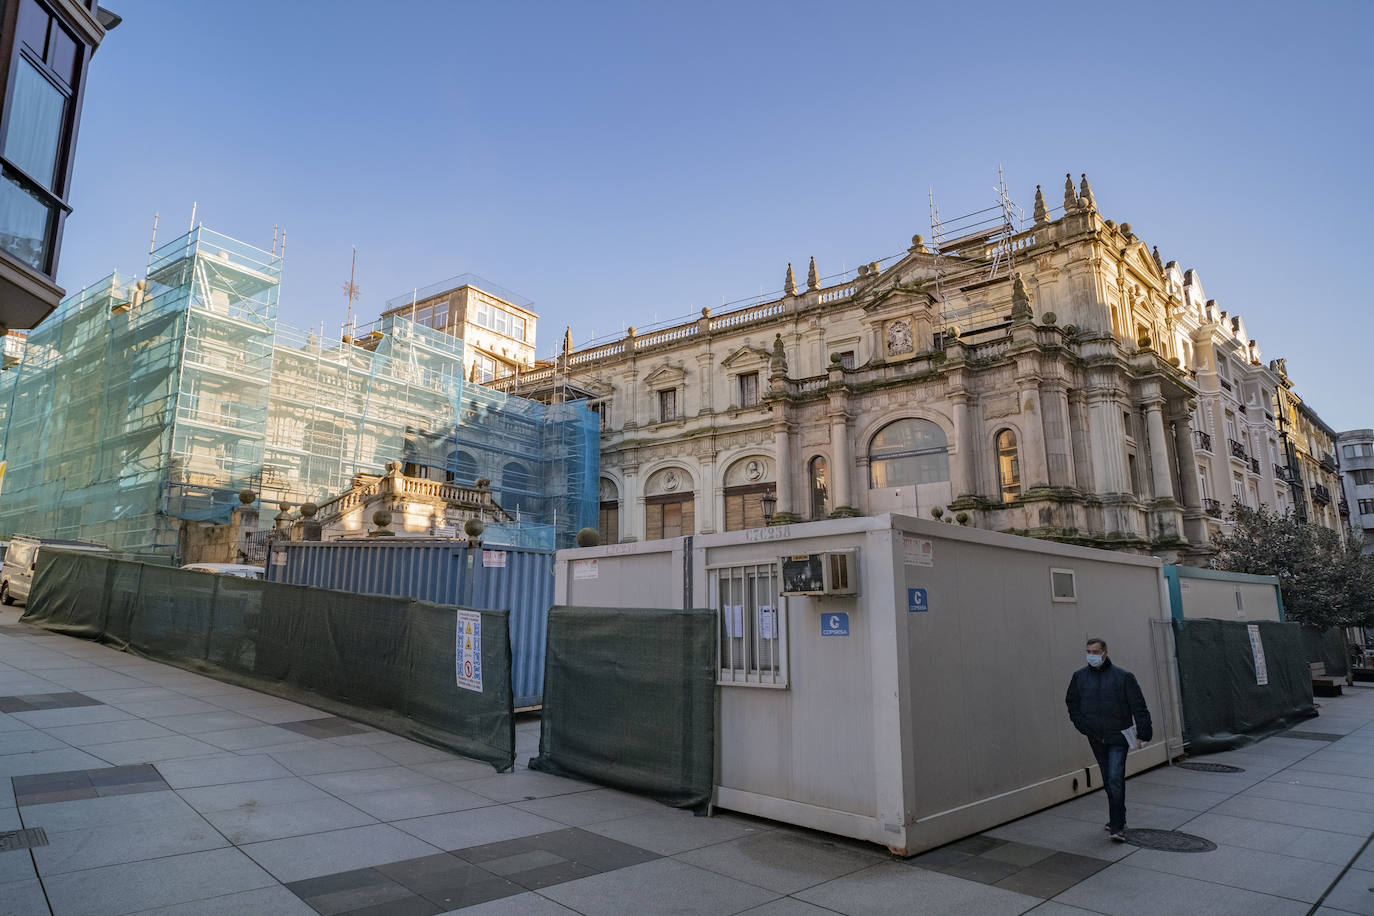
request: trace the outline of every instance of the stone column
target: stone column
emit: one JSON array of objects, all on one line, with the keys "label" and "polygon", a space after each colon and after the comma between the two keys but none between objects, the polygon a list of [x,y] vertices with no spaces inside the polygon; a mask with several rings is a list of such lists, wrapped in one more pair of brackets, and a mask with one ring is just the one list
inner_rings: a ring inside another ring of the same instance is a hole
[{"label": "stone column", "polygon": [[644,497],[639,483],[637,466],[624,466],[624,490],[621,500],[621,526],[622,538],[637,541],[645,541],[647,532],[647,522]]},{"label": "stone column", "polygon": [[1130,493],[1126,478],[1121,412],[1114,392],[1110,390],[1096,390],[1087,395],[1088,415],[1090,420],[1089,447],[1092,460],[1094,482],[1097,495]]},{"label": "stone column", "polygon": [[853,477],[853,461],[850,445],[847,418],[842,408],[838,412],[834,412],[830,415],[832,454],[831,480],[832,496],[832,510],[841,506],[854,506],[851,485]]},{"label": "stone column", "polygon": [[788,425],[782,417],[783,405],[776,405],[775,412],[774,436],[775,440],[774,451],[776,466],[776,489],[777,505],[776,512],[797,512],[797,508],[793,503],[791,481],[793,466],[793,460]]},{"label": "stone column", "polygon": [[966,391],[951,392],[957,456],[952,475],[952,492],[955,498],[978,495],[981,489],[978,481],[976,457],[977,449],[972,410],[973,395]]},{"label": "stone column", "polygon": [[1185,407],[1184,411],[1173,418],[1175,450],[1177,457],[1181,500],[1185,509],[1201,511],[1201,498],[1199,488],[1199,476],[1191,418]]},{"label": "stone column", "polygon": [[1162,412],[1164,400],[1161,396],[1145,401],[1143,405],[1145,413],[1147,438],[1150,448],[1154,499],[1175,499],[1169,466],[1167,444]]},{"label": "stone column", "polygon": [[1021,413],[1026,441],[1021,447],[1021,469],[1023,484],[1023,493],[1031,488],[1048,486],[1049,482],[1047,457],[1045,443],[1044,418],[1037,381],[1033,379],[1021,379],[1020,384]]},{"label": "stone column", "polygon": [[1053,487],[1071,487],[1077,485],[1073,441],[1073,426],[1068,397],[1068,389],[1064,380],[1056,379],[1045,383],[1046,392],[1045,397],[1055,409],[1051,412],[1056,416],[1054,435],[1055,446],[1054,455],[1062,458],[1060,462],[1050,461],[1050,482]]}]

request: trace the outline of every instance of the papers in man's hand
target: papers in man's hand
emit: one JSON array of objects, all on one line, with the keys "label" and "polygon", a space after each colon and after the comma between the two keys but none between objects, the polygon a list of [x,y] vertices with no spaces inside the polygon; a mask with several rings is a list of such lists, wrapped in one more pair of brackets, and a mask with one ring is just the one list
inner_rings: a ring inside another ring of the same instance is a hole
[{"label": "papers in man's hand", "polygon": [[1121,731],[1127,742],[1128,750],[1133,750],[1138,749],[1139,743],[1136,725],[1134,723],[1128,728]]}]

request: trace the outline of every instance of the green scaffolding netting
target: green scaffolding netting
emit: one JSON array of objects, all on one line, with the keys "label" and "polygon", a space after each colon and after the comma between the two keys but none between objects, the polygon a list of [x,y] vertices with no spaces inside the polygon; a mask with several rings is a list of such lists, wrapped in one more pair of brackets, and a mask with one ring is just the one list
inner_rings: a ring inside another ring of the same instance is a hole
[{"label": "green scaffolding netting", "polygon": [[677,807],[701,809],[709,803],[713,791],[715,747],[715,613],[710,610],[680,610],[555,607],[550,610],[539,755],[529,762],[532,769],[568,775],[646,795]]},{"label": "green scaffolding netting", "polygon": [[1,449],[7,468],[0,505],[0,533],[94,540],[127,552],[176,556],[183,524],[228,522],[240,489],[252,489],[266,505],[327,501],[351,488],[361,475],[380,475],[393,460],[405,463],[408,474],[461,485],[487,478],[497,503],[514,520],[498,529],[509,543],[548,548],[573,545],[578,529],[597,525],[598,423],[583,401],[543,405],[464,381],[463,340],[392,314],[347,343],[292,329],[277,321],[282,259],[201,227],[151,253],[146,279],[137,282],[115,274],[69,298],[28,337],[20,364],[0,374]]},{"label": "green scaffolding netting", "polygon": [[[1294,623],[1262,622],[1255,624],[1207,619],[1173,620],[1173,626],[1186,740],[1192,753],[1210,753],[1239,747],[1318,715],[1313,699],[1303,628]],[[1260,675],[1248,626],[1258,627],[1265,677]]]},{"label": "green scaffolding netting", "polygon": [[515,749],[508,611],[481,611],[481,692],[460,687],[456,670],[459,609],[409,599],[333,591],[160,567],[97,553],[43,549],[23,620],[56,632],[104,641],[144,656],[326,710],[455,751],[507,771],[513,766]]}]

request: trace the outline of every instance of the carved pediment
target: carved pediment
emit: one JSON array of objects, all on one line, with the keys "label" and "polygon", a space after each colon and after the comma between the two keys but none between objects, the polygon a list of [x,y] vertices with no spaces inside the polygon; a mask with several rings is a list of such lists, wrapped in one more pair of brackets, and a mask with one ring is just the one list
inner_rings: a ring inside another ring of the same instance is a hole
[{"label": "carved pediment", "polygon": [[675,386],[683,382],[685,378],[685,370],[679,365],[664,364],[653,370],[644,378],[644,382],[654,388],[663,388]]},{"label": "carved pediment", "polygon": [[767,364],[770,354],[767,350],[746,345],[737,349],[724,358],[720,364],[723,368],[732,369],[752,368],[756,365],[763,366]]}]

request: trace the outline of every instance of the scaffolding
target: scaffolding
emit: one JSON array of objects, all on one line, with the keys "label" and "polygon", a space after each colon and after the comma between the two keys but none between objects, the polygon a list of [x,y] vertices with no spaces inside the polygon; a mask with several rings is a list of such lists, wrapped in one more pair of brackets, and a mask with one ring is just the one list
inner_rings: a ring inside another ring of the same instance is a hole
[{"label": "scaffolding", "polygon": [[146,281],[113,275],[69,298],[30,336],[18,367],[0,373],[0,417],[7,470],[0,502],[0,531],[95,540],[128,552],[177,557],[184,523],[226,523],[244,488],[259,495],[264,506],[324,501],[350,488],[358,474],[381,474],[390,461],[403,461],[418,476],[468,483],[485,476],[502,508],[522,521],[507,538],[551,547],[571,545],[579,528],[597,524],[598,426],[585,404],[542,405],[464,382],[462,340],[391,314],[349,341],[327,342],[277,322],[282,258],[198,227],[150,254]]},{"label": "scaffolding", "polygon": [[949,219],[942,219],[932,191],[929,195],[935,292],[941,318],[941,327],[965,333],[999,323],[1005,318],[996,308],[985,304],[969,304],[960,296],[961,288],[971,282],[988,282],[1014,272],[1017,237],[1025,231],[1025,211],[1011,200],[1002,170],[999,166],[998,184],[993,190],[997,197],[995,205]]}]

